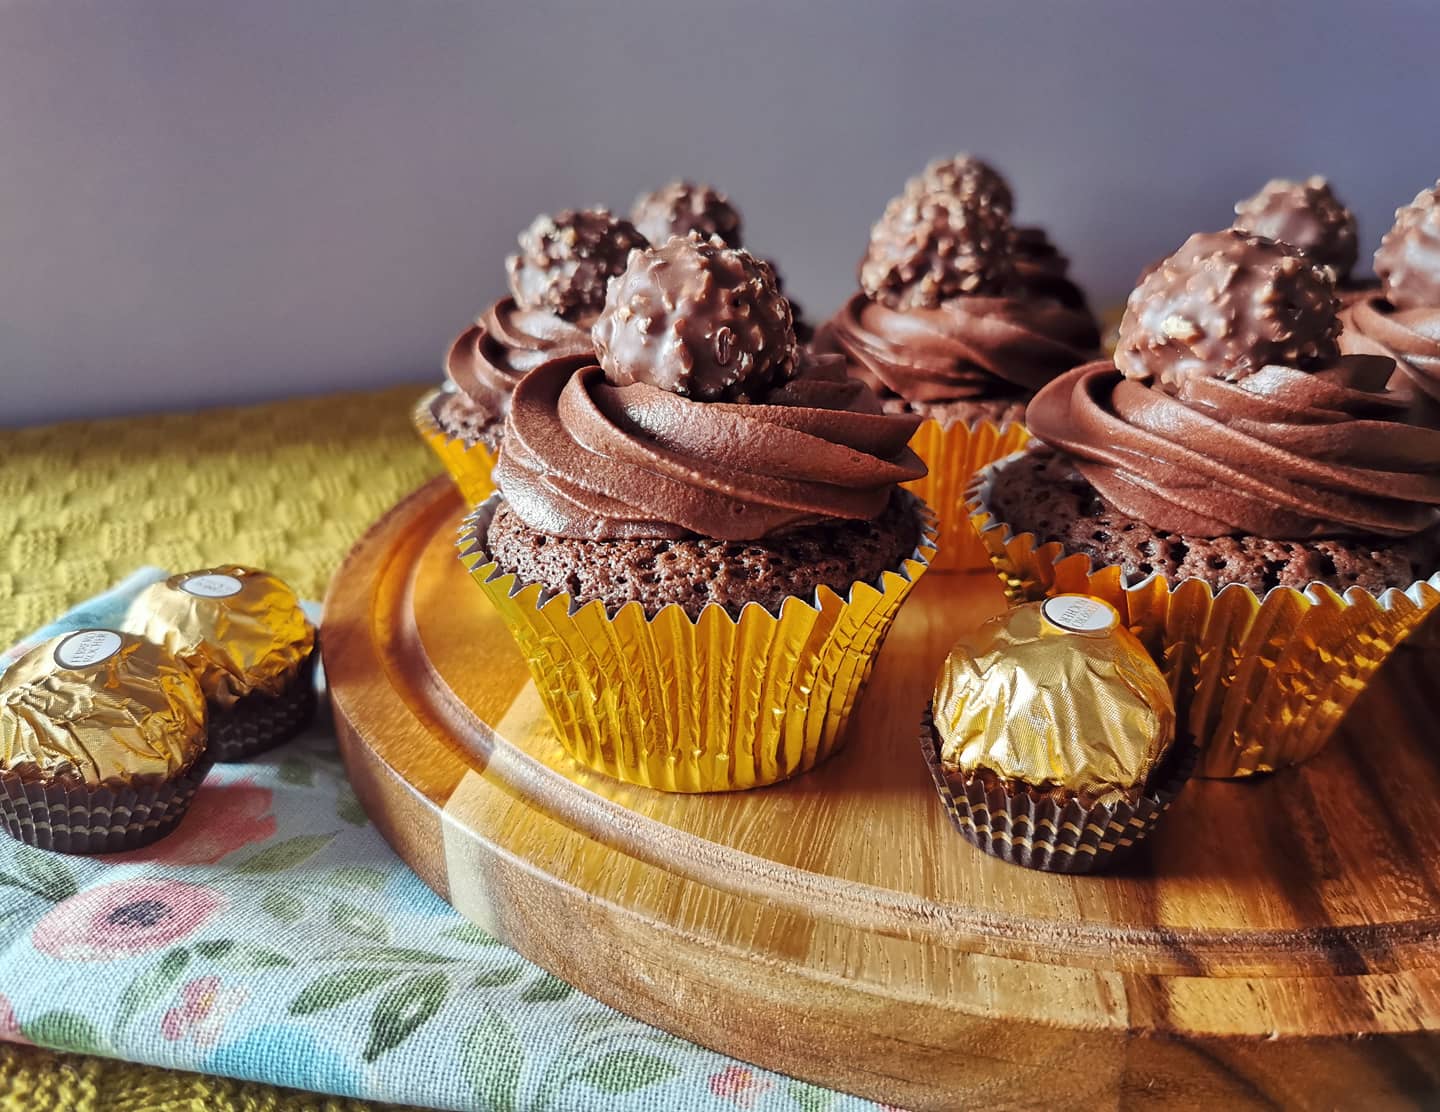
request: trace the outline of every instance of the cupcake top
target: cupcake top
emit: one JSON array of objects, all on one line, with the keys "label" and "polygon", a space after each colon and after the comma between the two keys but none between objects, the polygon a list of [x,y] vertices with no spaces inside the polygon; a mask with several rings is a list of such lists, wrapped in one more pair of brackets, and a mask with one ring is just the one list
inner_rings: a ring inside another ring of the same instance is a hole
[{"label": "cupcake top", "polygon": [[1332,273],[1290,245],[1230,230],[1195,235],[1147,276],[1128,301],[1114,363],[1100,362],[1078,368],[1047,386],[1031,403],[1026,420],[1035,436],[1072,456],[1084,477],[1115,509],[1156,529],[1196,537],[1248,534],[1277,540],[1356,535],[1405,537],[1433,527],[1440,516],[1440,430],[1413,422],[1406,401],[1385,388],[1394,366],[1390,359],[1337,354],[1338,325]]},{"label": "cupcake top", "polygon": [[45,642],[24,655],[0,679],[0,771],[36,781],[67,780],[94,785],[171,777],[192,765],[205,746],[205,704],[199,684],[187,667],[158,645],[132,634],[93,628],[65,634]]},{"label": "cupcake top", "polygon": [[1358,258],[1357,226],[1354,215],[1336,196],[1326,178],[1316,175],[1302,181],[1271,179],[1258,193],[1234,205],[1233,229],[1290,244],[1298,248],[1315,261],[1331,268],[1337,282],[1347,280]]},{"label": "cupcake top", "polygon": [[929,163],[922,172],[907,180],[903,191],[904,195],[917,197],[936,192],[951,194],[984,209],[994,209],[1009,217],[1013,210],[1013,191],[1005,177],[990,164],[976,156],[963,152],[953,156],[937,158]]},{"label": "cupcake top", "polygon": [[242,697],[256,692],[279,696],[314,649],[316,634],[292,589],[269,573],[241,566],[229,565],[176,575],[148,587],[130,604],[123,628],[161,644],[194,672],[207,699],[227,709]]},{"label": "cupcake top", "polygon": [[1396,211],[1396,223],[1384,237],[1375,255],[1375,269],[1381,280],[1379,296],[1354,300],[1341,315],[1345,326],[1339,343],[1345,353],[1382,355],[1395,359],[1398,371],[1392,385],[1405,394],[1440,406],[1440,183],[1433,189],[1420,192],[1413,203]]},{"label": "cupcake top", "polygon": [[611,290],[593,333],[599,365],[567,360],[543,365],[517,385],[506,424],[506,447],[495,470],[497,484],[515,513],[541,533],[575,538],[752,539],[831,519],[871,519],[885,510],[897,484],[923,476],[924,467],[906,446],[919,421],[882,414],[868,389],[845,378],[839,359],[800,359],[788,304],[779,292],[770,266],[745,251],[690,236],[636,253]]},{"label": "cupcake top", "polygon": [[[1099,332],[1080,295],[1034,296],[1031,290],[1064,279],[1065,262],[1042,235],[1032,230],[1021,242],[1004,209],[992,201],[995,191],[986,174],[968,164],[968,175],[952,170],[934,179],[914,179],[902,195],[892,200],[874,229],[860,272],[861,290],[826,325],[816,346],[846,355],[853,373],[885,399],[900,399],[915,411],[948,418],[953,407],[959,416],[978,408],[991,417],[1013,416],[1012,408],[1060,373],[1093,356],[1099,345]],[[954,192],[943,187],[944,181],[958,180]]]},{"label": "cupcake top", "polygon": [[590,355],[589,328],[603,306],[608,282],[623,270],[630,252],[648,243],[629,221],[616,218],[604,209],[586,209],[539,216],[519,236],[520,251],[506,260],[511,295],[496,302],[457,338],[446,358],[446,377],[469,402],[496,420],[502,417],[515,381],[548,359]]}]

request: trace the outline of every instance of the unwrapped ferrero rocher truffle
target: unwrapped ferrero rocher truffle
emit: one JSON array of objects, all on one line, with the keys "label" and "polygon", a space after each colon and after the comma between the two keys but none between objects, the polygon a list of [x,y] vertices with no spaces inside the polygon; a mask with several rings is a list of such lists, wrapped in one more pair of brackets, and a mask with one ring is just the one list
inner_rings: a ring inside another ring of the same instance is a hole
[{"label": "unwrapped ferrero rocher truffle", "polygon": [[73,853],[116,852],[141,846],[169,832],[184,814],[207,769],[205,703],[198,683],[187,667],[160,646],[136,636],[106,629],[85,629],[54,638],[25,653],[0,679],[0,816],[10,834],[40,848]]},{"label": "unwrapped ferrero rocher truffle", "polygon": [[313,675],[313,652],[317,636],[291,588],[271,574],[239,565],[182,573],[148,587],[132,602],[123,624],[126,629],[162,644],[194,671],[210,708],[210,753],[218,761],[236,760],[259,753],[297,734],[312,718],[316,703]]},{"label": "unwrapped ferrero rocher truffle", "polygon": [[1171,693],[1161,672],[1107,602],[1081,595],[1064,595],[1016,608],[989,621],[954,646],[938,678],[922,740],[940,795],[961,833],[981,849],[1015,863],[1051,871],[1087,872],[1103,866],[1115,853],[1145,836],[1163,812],[1189,772],[1173,752],[1175,715]]}]

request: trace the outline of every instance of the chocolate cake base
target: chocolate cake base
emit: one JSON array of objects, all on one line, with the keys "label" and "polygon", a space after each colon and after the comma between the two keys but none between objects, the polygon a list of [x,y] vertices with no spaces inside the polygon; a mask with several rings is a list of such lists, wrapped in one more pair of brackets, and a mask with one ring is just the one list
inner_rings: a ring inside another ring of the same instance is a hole
[{"label": "chocolate cake base", "polygon": [[469,447],[479,443],[493,451],[497,451],[503,431],[503,417],[477,406],[463,394],[449,392],[437,399],[432,411],[436,423],[443,432],[452,439],[459,440]]},{"label": "chocolate cake base", "polygon": [[1024,421],[1027,399],[1013,396],[983,399],[964,399],[941,402],[912,402],[899,397],[892,396],[882,399],[882,407],[886,413],[915,414],[926,419],[933,419],[946,428],[956,424],[971,424],[988,419],[999,425],[1009,422]]},{"label": "chocolate cake base", "polygon": [[685,540],[590,540],[555,537],[533,530],[506,505],[500,504],[488,532],[487,547],[501,569],[583,603],[599,599],[610,612],[631,601],[638,601],[650,616],[673,602],[694,619],[707,604],[718,603],[734,615],[749,601],[775,611],[792,595],[808,601],[822,584],[844,596],[856,581],[875,582],[886,570],[894,570],[917,549],[922,533],[921,502],[901,491],[874,521],[838,521],[794,529],[780,535],[751,541]]},{"label": "chocolate cake base", "polygon": [[1034,448],[999,471],[991,491],[990,510],[1016,534],[1033,533],[1041,542],[1058,541],[1067,553],[1085,553],[1098,565],[1120,565],[1131,585],[1156,572],[1174,580],[1192,576],[1217,589],[1238,583],[1260,594],[1278,586],[1300,589],[1318,581],[1340,592],[1353,586],[1377,593],[1389,588],[1403,588],[1440,570],[1440,535],[1434,531],[1411,538],[1359,537],[1282,541],[1246,535],[1202,539],[1154,529],[1118,511],[1101,497],[1066,458],[1044,447]]}]

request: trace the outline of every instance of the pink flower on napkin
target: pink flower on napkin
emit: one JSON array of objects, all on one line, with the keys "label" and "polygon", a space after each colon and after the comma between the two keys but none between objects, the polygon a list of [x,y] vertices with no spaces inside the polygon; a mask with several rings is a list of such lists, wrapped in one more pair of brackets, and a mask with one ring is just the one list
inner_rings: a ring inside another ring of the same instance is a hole
[{"label": "pink flower on napkin", "polygon": [[271,809],[273,796],[271,789],[257,786],[252,777],[230,782],[215,782],[213,778],[199,788],[186,820],[169,836],[149,846],[104,857],[109,863],[142,862],[171,865],[213,864],[242,847],[269,839],[276,832],[276,821]]},{"label": "pink flower on napkin", "polygon": [[195,932],[225,904],[222,894],[213,888],[176,881],[141,879],[98,885],[56,904],[34,927],[31,940],[37,951],[62,960],[89,961],[127,957],[160,949]]},{"label": "pink flower on napkin", "polygon": [[737,1065],[732,1065],[709,1077],[709,1088],[715,1096],[732,1101],[738,1108],[752,1109],[759,1096],[773,1087],[773,1083],[766,1079],[756,1076],[753,1070]]},{"label": "pink flower on napkin", "polygon": [[14,1013],[12,1004],[4,994],[0,994],[0,1041],[32,1045],[29,1039],[24,1036],[20,1025]]},{"label": "pink flower on napkin", "polygon": [[215,1046],[223,1032],[226,1020],[248,1000],[248,991],[240,986],[224,986],[218,976],[208,975],[190,980],[181,989],[179,1003],[165,1012],[161,1022],[161,1031],[164,1038],[172,1042],[187,1038],[199,1047]]}]

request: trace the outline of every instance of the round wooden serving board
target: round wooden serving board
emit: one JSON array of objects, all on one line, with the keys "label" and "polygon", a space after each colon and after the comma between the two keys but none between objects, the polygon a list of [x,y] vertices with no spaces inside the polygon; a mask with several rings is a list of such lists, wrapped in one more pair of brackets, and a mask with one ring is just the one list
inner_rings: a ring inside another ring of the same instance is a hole
[{"label": "round wooden serving board", "polygon": [[357,546],[333,581],[325,610],[324,655],[341,743],[356,793],[397,852],[456,909],[590,995],[671,1032],[765,1067],[909,1108],[1072,1108],[1173,1106],[1402,1107],[1433,1103],[1440,1076],[1440,716],[1412,695],[1419,655],[1402,653],[1350,715],[1349,727],[1310,765],[1254,783],[1192,782],[1156,834],[1120,875],[1076,879],[1024,871],[981,855],[951,829],[917,747],[917,726],[937,666],[955,636],[1003,604],[988,574],[927,575],[901,613],[839,755],[816,771],[773,789],[682,797],[628,787],[576,768],[559,749],[512,641],[457,559],[453,542],[463,509],[445,479],[437,479],[395,507]]}]

